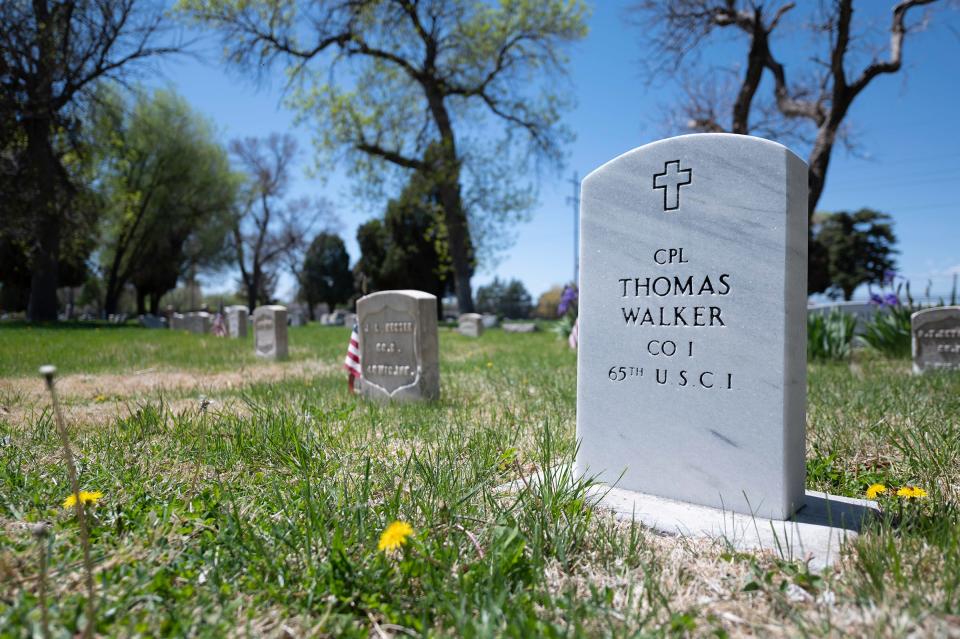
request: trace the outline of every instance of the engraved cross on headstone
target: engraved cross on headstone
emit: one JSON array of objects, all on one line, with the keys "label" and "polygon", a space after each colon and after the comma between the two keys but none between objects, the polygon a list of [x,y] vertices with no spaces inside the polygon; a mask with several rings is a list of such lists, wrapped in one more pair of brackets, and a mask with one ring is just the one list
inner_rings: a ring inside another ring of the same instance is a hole
[{"label": "engraved cross on headstone", "polygon": [[664,172],[655,174],[654,173],[653,188],[658,189],[663,189],[664,195],[664,210],[668,211],[679,209],[679,204],[680,186],[689,185],[692,181],[692,169],[680,169],[680,160],[664,162]]}]

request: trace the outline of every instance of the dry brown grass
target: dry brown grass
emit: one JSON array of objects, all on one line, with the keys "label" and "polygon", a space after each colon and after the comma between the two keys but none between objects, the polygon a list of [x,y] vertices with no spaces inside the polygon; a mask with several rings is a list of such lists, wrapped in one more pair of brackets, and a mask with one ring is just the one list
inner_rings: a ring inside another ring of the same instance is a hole
[{"label": "dry brown grass", "polygon": [[[127,415],[142,401],[163,398],[165,406],[174,413],[195,409],[201,396],[216,398],[211,409],[242,414],[243,404],[226,396],[256,384],[337,373],[339,367],[329,362],[311,362],[269,363],[227,371],[209,373],[186,371],[148,369],[128,375],[108,374],[63,376],[56,381],[67,421],[73,425],[82,424],[84,428],[100,426]],[[35,422],[48,407],[49,401],[42,381],[38,378],[0,378],[0,415],[16,427],[24,427]]]}]

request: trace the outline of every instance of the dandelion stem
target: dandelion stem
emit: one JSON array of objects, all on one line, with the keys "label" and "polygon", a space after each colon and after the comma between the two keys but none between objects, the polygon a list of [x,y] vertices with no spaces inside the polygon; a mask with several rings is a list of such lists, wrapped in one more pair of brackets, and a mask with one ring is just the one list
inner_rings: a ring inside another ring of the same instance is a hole
[{"label": "dandelion stem", "polygon": [[46,382],[47,388],[50,393],[58,431],[60,437],[72,492],[75,498],[75,505],[80,534],[83,555],[87,593],[87,603],[86,608],[87,622],[82,635],[85,639],[92,637],[95,620],[96,606],[92,563],[90,549],[89,535],[84,504],[81,497],[75,462],[70,443],[69,437],[58,398],[54,382],[56,371],[54,366],[45,366],[39,369]]},{"label": "dandelion stem", "polygon": [[33,535],[38,543],[40,569],[38,589],[38,596],[41,613],[41,628],[44,639],[50,639],[48,614],[46,598],[47,556],[47,548],[48,524],[42,522],[34,525],[33,530]]}]

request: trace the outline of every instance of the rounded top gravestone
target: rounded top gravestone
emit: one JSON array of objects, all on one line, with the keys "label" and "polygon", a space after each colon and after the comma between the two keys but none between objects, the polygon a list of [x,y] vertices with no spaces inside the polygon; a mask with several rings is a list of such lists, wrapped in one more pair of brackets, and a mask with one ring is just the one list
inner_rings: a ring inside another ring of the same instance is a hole
[{"label": "rounded top gravestone", "polygon": [[586,176],[582,186],[577,414],[578,471],[625,489],[766,517],[785,519],[803,502],[805,464],[807,167],[799,157],[777,143],[742,135],[696,134],[659,141],[622,154]]},{"label": "rounded top gravestone", "polygon": [[361,366],[360,392],[363,396],[378,399],[404,400],[439,399],[439,346],[437,330],[437,300],[434,295],[416,290],[379,291],[357,300],[357,309]]},{"label": "rounded top gravestone", "polygon": [[921,310],[911,314],[913,371],[917,373],[939,370],[960,370],[960,306],[946,306]]}]

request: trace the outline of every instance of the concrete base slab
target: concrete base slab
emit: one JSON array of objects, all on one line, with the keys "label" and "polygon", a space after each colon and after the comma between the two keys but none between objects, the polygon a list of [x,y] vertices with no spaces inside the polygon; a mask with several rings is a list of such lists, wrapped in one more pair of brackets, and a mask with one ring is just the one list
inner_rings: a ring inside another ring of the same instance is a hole
[{"label": "concrete base slab", "polygon": [[790,520],[774,520],[687,503],[603,485],[592,485],[587,492],[594,505],[612,511],[619,520],[634,520],[656,530],[674,535],[725,539],[736,550],[770,550],[787,560],[809,560],[811,569],[820,569],[830,565],[838,559],[841,544],[858,534],[867,518],[879,511],[876,502],[830,495],[814,491],[806,491],[804,504]]},{"label": "concrete base slab", "polygon": [[[611,511],[620,520],[635,521],[660,532],[678,536],[723,539],[737,551],[768,550],[787,560],[809,561],[811,569],[818,570],[831,565],[839,558],[841,544],[858,535],[865,521],[880,511],[875,501],[837,496],[815,491],[806,491],[803,505],[790,520],[775,520],[684,502],[599,484],[590,484],[587,489],[587,497],[594,506]],[[514,492],[542,480],[539,474],[500,486],[499,491]],[[574,481],[569,468],[552,473],[555,480]]]}]

